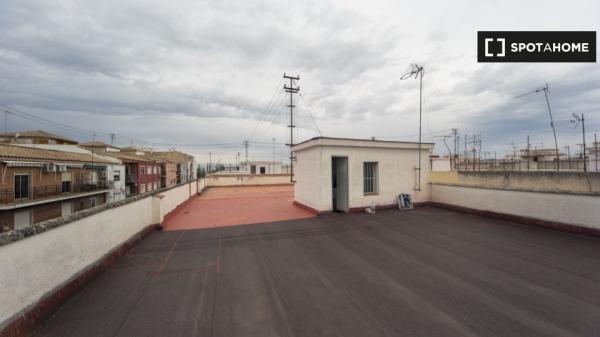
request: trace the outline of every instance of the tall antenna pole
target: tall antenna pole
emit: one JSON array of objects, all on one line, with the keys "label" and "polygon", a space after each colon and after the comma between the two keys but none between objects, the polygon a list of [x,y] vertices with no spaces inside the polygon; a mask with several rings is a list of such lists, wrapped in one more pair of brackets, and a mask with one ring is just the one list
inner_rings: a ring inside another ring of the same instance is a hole
[{"label": "tall antenna pole", "polygon": [[209,163],[208,172],[210,175],[212,168],[212,152],[209,152]]},{"label": "tall antenna pole", "polygon": [[290,182],[294,183],[294,174],[293,165],[294,157],[292,149],[294,145],[293,138],[293,131],[295,127],[294,123],[293,114],[293,108],[295,107],[293,103],[293,95],[299,92],[300,87],[294,87],[294,80],[298,80],[301,78],[298,76],[289,76],[284,73],[283,78],[289,80],[289,86],[284,83],[284,87],[285,92],[289,93],[289,99],[290,99],[288,107],[290,108],[290,123],[288,126],[290,129],[290,143],[288,144],[290,148]]},{"label": "tall antenna pole", "polygon": [[416,64],[411,64],[411,70],[408,72],[402,75],[401,80],[411,79],[414,75],[415,80],[418,76],[420,82],[419,85],[420,93],[419,98],[419,128],[418,151],[418,164],[416,169],[418,172],[418,182],[415,188],[416,192],[421,190],[421,165],[422,133],[422,90],[423,84],[424,68]]},{"label": "tall antenna pole", "polygon": [[583,147],[583,156],[584,168],[584,172],[587,172],[587,168],[586,149],[585,130],[585,122],[584,115],[583,113],[581,114],[582,128]]},{"label": "tall antenna pole", "polygon": [[249,140],[245,140],[244,142],[245,152],[245,160],[247,164],[248,161],[248,154]]},{"label": "tall antenna pole", "polygon": [[5,111],[7,110],[3,111],[5,112],[4,119],[4,132],[6,135],[7,131],[7,122],[9,111]]},{"label": "tall antenna pole", "polygon": [[556,168],[558,172],[560,169],[560,158],[556,132],[555,126],[553,121],[553,117],[550,106],[548,96],[548,85],[546,82],[546,86],[542,89],[544,92],[546,100],[550,118],[551,122],[551,126],[553,131],[554,140],[555,144],[556,154],[557,167]]}]

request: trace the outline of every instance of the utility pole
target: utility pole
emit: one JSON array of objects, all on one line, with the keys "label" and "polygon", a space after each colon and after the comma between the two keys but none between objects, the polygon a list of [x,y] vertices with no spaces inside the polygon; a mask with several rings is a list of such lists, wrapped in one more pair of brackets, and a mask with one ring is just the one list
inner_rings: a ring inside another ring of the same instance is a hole
[{"label": "utility pole", "polygon": [[248,154],[249,140],[245,140],[244,142],[245,152],[245,160],[247,164],[248,161]]},{"label": "utility pole", "polygon": [[4,132],[6,136],[7,130],[7,123],[9,111],[5,110],[4,113],[5,111],[4,120]]},{"label": "utility pole", "polygon": [[527,137],[527,145],[526,149],[527,163],[527,171],[531,170],[530,169],[530,138],[528,134]]},{"label": "utility pole", "polygon": [[288,144],[290,148],[290,182],[294,183],[294,176],[293,165],[294,157],[292,149],[294,145],[293,138],[293,131],[295,127],[294,123],[293,112],[294,105],[293,100],[293,95],[299,92],[300,88],[299,86],[295,87],[294,84],[294,80],[298,81],[301,78],[298,76],[289,76],[284,73],[283,78],[289,80],[289,86],[284,83],[284,87],[285,92],[289,93],[289,103],[288,107],[290,108],[290,123],[288,126],[290,129],[290,143]]},{"label": "utility pole", "polygon": [[116,136],[115,133],[110,133],[111,146],[112,145],[114,145],[115,137]]},{"label": "utility pole", "polygon": [[[457,139],[458,133],[456,128],[452,128],[452,134],[454,137],[454,165],[455,167],[457,162],[458,156],[458,137]],[[452,161],[451,163],[451,170],[452,168]],[[451,157],[452,159],[452,154]]]},{"label": "utility pole", "polygon": [[212,170],[212,152],[209,152],[209,162],[208,173],[210,174]]},{"label": "utility pole", "polygon": [[276,139],[274,138],[272,138],[273,146],[273,157],[272,172],[269,173],[275,173],[275,159],[276,155],[275,144]]},{"label": "utility pole", "polygon": [[598,147],[597,134],[594,134],[594,138],[595,158],[595,171],[598,172],[598,159],[600,154],[598,152]]}]

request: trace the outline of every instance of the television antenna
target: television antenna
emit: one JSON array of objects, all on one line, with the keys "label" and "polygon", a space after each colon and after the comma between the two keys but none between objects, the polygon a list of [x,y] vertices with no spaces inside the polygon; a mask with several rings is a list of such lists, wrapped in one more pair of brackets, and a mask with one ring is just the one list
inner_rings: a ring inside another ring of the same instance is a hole
[{"label": "television antenna", "polygon": [[582,125],[582,140],[583,138],[582,146],[583,162],[584,168],[584,172],[587,172],[587,161],[585,155],[586,151],[585,134],[585,120],[584,115],[582,112],[580,115],[576,113],[572,113],[572,115],[574,119],[569,121],[573,124],[574,129],[575,128],[579,125],[580,122]]},{"label": "television antenna", "polygon": [[414,77],[415,79],[419,78],[420,82],[420,87],[419,116],[419,129],[418,152],[418,168],[417,166],[418,174],[418,182],[415,191],[421,191],[421,158],[422,136],[422,88],[424,72],[424,68],[417,64],[410,64],[411,70],[402,75],[400,79],[405,81]]},{"label": "television antenna", "polygon": [[516,96],[515,98],[519,98],[533,94],[538,93],[543,91],[544,93],[547,104],[550,120],[550,124],[552,128],[554,138],[556,154],[556,158],[557,166],[556,165],[557,172],[560,168],[560,164],[559,147],[558,147],[556,131],[554,122],[549,102],[548,94],[549,90],[549,86],[546,82],[544,87],[543,87],[527,93]]}]

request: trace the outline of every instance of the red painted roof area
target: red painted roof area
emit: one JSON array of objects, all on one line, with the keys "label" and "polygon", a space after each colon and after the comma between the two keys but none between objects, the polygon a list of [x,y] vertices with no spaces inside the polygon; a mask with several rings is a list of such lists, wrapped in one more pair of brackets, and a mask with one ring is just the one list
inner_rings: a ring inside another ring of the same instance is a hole
[{"label": "red painted roof area", "polygon": [[278,185],[276,186],[247,186],[225,187],[211,187],[200,196],[194,198],[168,216],[163,223],[163,229],[168,231],[219,227],[306,218],[314,217],[314,214],[297,206],[293,205],[293,185]]}]

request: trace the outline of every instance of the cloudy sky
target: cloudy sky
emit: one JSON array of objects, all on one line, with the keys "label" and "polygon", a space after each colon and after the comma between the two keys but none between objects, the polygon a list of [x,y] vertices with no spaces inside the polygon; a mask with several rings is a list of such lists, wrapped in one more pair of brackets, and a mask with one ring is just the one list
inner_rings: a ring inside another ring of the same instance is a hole
[{"label": "cloudy sky", "polygon": [[44,129],[84,141],[93,138],[106,141],[113,132],[119,145],[142,145],[160,148],[176,147],[194,154],[203,162],[212,151],[214,161],[233,162],[245,139],[250,139],[250,159],[272,159],[272,141],[275,137],[277,159],[285,158],[288,139],[286,97],[281,91],[283,73],[299,75],[302,97],[298,97],[296,140],[319,135],[345,137],[416,140],[418,129],[418,81],[399,81],[411,61],[425,66],[423,140],[439,142],[435,150],[444,152],[440,137],[457,127],[460,135],[482,133],[484,151],[497,151],[499,157],[512,149],[512,143],[523,147],[529,134],[533,146],[550,146],[553,142],[544,97],[540,94],[514,99],[519,94],[538,88],[548,81],[560,147],[570,145],[573,150],[580,141],[580,130],[567,125],[572,112],[585,113],[591,142],[594,132],[600,133],[600,67],[596,64],[477,64],[476,59],[476,34],[478,30],[597,30],[600,22],[600,4],[597,0],[577,1],[467,1],[277,1],[81,1],[4,0],[0,2],[0,105],[77,128],[68,128],[8,115],[7,130]]}]

